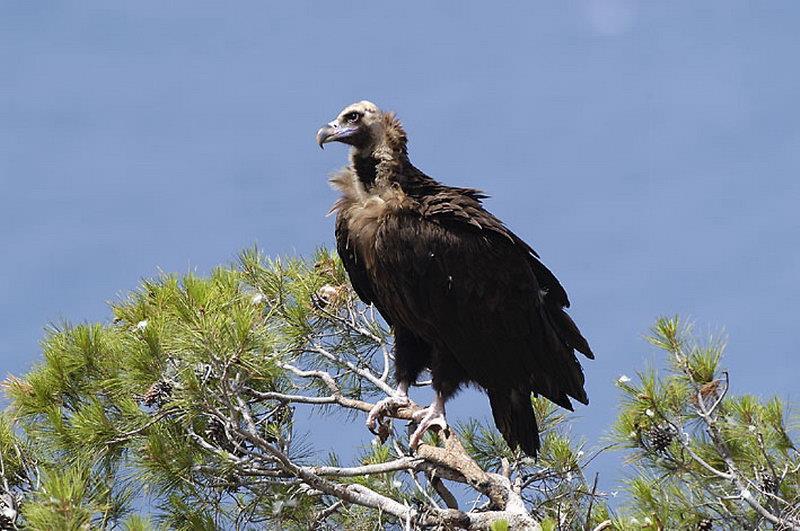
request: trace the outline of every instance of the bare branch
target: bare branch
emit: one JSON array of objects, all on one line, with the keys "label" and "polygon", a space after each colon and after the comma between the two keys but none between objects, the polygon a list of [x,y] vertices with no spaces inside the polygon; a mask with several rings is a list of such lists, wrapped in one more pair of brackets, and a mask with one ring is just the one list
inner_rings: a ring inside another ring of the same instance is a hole
[{"label": "bare branch", "polygon": [[414,470],[423,462],[423,458],[406,456],[389,462],[375,464],[365,465],[358,467],[310,467],[309,470],[313,473],[320,476],[339,477],[351,477],[385,473],[403,470]]},{"label": "bare branch", "polygon": [[267,400],[276,400],[288,403],[300,403],[316,405],[337,404],[351,409],[355,409],[368,412],[373,405],[367,402],[338,395],[328,396],[315,396],[293,395],[275,392],[262,392],[247,388],[247,392],[259,398]]},{"label": "bare branch", "polygon": [[350,320],[344,318],[329,311],[324,306],[320,305],[318,300],[313,300],[316,309],[325,316],[334,321],[343,325],[348,329],[357,333],[373,341],[378,344],[384,343],[384,341],[381,337],[377,336],[365,328],[358,325],[354,319]]},{"label": "bare branch", "polygon": [[140,427],[121,434],[115,438],[106,442],[107,445],[111,445],[127,441],[132,437],[141,433],[157,423],[169,414],[170,410],[163,410],[156,415],[149,421]]},{"label": "bare branch", "polygon": [[589,506],[587,510],[586,521],[586,528],[588,529],[591,519],[591,515],[599,477],[599,473],[596,473],[595,476],[589,501]]},{"label": "bare branch", "polygon": [[[456,436],[452,432],[445,437],[445,447],[441,448],[425,444],[420,445],[416,454],[436,466],[454,471],[463,476],[463,481],[488,497],[496,508],[505,509],[513,497],[509,480],[498,474],[488,473],[481,469],[467,453]],[[523,503],[520,498],[519,503],[512,503],[516,508]]]},{"label": "bare branch", "polygon": [[383,368],[382,373],[379,380],[386,382],[387,381],[390,369],[390,355],[389,350],[385,343],[381,344],[381,348],[383,356]]},{"label": "bare branch", "polygon": [[389,396],[395,396],[396,391],[384,381],[382,380],[368,369],[357,366],[351,362],[333,354],[326,349],[318,345],[315,345],[310,348],[310,351],[315,352],[334,363],[347,368],[364,378],[383,391]]},{"label": "bare branch", "polygon": [[436,492],[440,496],[447,506],[449,508],[458,510],[458,503],[455,497],[440,478],[431,473],[427,473],[426,476]]},{"label": "bare branch", "polygon": [[278,366],[287,370],[300,377],[307,378],[316,378],[321,379],[332,393],[337,394],[341,394],[340,388],[338,386],[331,375],[327,372],[319,370],[303,370],[289,363],[282,363]]}]

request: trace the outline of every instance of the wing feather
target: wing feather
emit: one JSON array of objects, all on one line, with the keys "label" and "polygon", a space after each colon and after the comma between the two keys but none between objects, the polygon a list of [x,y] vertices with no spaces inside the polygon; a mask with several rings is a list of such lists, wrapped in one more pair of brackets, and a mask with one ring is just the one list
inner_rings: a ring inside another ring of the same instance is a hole
[{"label": "wing feather", "polygon": [[354,290],[362,301],[367,304],[371,304],[374,300],[374,296],[369,277],[363,262],[359,257],[351,244],[350,237],[347,225],[347,221],[343,216],[339,215],[336,220],[335,235],[337,251],[347,272]]},{"label": "wing feather", "polygon": [[510,386],[529,389],[571,410],[570,397],[584,403],[588,401],[584,388],[584,376],[573,349],[591,353],[585,340],[563,309],[568,303],[563,287],[529,247],[482,207],[479,199],[442,186],[440,193],[423,198],[421,212],[394,216],[387,220],[379,233],[377,255],[382,262],[378,270],[390,273],[373,284],[375,295],[410,329],[420,331],[429,341],[438,343],[450,352],[473,381],[488,389]]}]

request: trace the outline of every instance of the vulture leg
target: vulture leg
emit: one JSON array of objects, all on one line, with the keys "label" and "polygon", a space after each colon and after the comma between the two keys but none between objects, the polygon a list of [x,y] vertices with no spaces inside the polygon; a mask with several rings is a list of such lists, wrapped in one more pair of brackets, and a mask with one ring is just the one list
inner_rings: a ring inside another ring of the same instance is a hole
[{"label": "vulture leg", "polygon": [[382,419],[390,412],[400,407],[409,406],[411,402],[408,396],[409,383],[405,382],[400,382],[397,389],[395,396],[388,397],[378,402],[369,412],[366,423],[369,430],[374,434],[379,435],[379,431]]},{"label": "vulture leg", "polygon": [[445,416],[445,399],[442,394],[437,392],[435,400],[429,407],[419,411],[414,414],[414,419],[419,425],[410,437],[409,444],[412,449],[416,449],[419,445],[423,436],[426,431],[435,426],[444,431],[447,427]]}]

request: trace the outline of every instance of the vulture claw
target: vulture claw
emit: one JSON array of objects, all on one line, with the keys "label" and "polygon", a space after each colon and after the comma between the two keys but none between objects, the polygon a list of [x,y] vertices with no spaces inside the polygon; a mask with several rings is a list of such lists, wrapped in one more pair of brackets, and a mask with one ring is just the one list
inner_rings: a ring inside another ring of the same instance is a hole
[{"label": "vulture claw", "polygon": [[409,442],[411,449],[416,450],[420,443],[425,432],[434,427],[436,427],[443,432],[449,428],[445,417],[444,402],[441,398],[437,397],[433,404],[427,408],[418,411],[413,415],[414,421],[418,423],[417,427],[410,437]]},{"label": "vulture claw", "polygon": [[411,402],[407,395],[401,395],[386,398],[378,402],[370,411],[367,418],[366,424],[369,430],[374,434],[380,436],[382,440],[385,440],[385,431],[382,427],[382,421],[385,416],[399,408],[409,406]]}]

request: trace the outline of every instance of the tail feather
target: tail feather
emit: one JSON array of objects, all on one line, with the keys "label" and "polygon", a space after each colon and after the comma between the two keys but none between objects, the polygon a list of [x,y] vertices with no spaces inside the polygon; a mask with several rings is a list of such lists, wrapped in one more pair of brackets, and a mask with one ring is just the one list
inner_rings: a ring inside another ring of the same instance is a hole
[{"label": "tail feather", "polygon": [[495,424],[507,443],[513,449],[520,447],[524,453],[535,458],[540,447],[540,443],[538,427],[531,401],[531,394],[529,390],[508,389],[500,390],[487,390]]},{"label": "tail feather", "polygon": [[539,351],[541,356],[546,356],[545,370],[532,373],[532,391],[569,410],[573,410],[569,396],[584,404],[588,404],[588,398],[584,388],[585,378],[580,364],[575,354],[575,349],[583,349],[593,357],[586,341],[581,335],[571,318],[561,309],[548,305],[540,308],[542,319],[541,323],[542,341]]},{"label": "tail feather", "polygon": [[582,335],[577,326],[570,316],[561,308],[548,307],[548,313],[558,334],[566,344],[582,353],[589,359],[594,359],[595,357],[587,341]]}]

